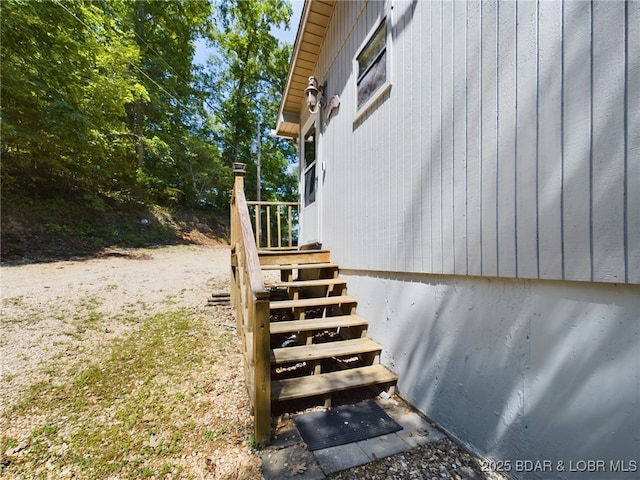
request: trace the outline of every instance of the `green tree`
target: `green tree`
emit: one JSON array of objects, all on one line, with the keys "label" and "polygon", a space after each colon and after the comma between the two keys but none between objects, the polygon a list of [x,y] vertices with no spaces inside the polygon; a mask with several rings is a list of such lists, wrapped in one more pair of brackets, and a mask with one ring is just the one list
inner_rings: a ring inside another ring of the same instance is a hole
[{"label": "green tree", "polygon": [[[234,159],[247,160],[259,117],[265,125],[275,118],[292,46],[280,44],[269,32],[273,24],[287,24],[292,10],[288,3],[276,0],[225,1],[213,6],[208,0],[165,1],[137,0],[56,0],[52,1],[10,0],[1,1],[1,142],[3,187],[32,196],[67,194],[74,190],[144,199],[163,204],[175,203],[226,208],[231,181],[230,164]],[[264,196],[293,196],[296,182],[286,173],[293,150],[289,143],[271,138],[264,128],[260,133],[264,155]],[[203,35],[212,38],[219,54],[211,72],[193,66],[194,42]],[[247,179],[255,192],[255,173]]]},{"label": "green tree", "polygon": [[62,2],[40,2],[21,0],[2,1],[1,90],[3,184],[19,183],[21,187],[40,192],[63,190],[81,187],[111,189],[116,184],[130,182],[133,139],[127,126],[126,105],[138,99],[147,98],[147,91],[138,80],[134,67],[138,59],[138,49],[131,34],[122,31],[116,19],[125,6],[124,2],[95,3],[73,0]]},{"label": "green tree", "polygon": [[[249,164],[246,182],[248,198],[255,198],[257,181],[255,172],[256,158],[250,152],[251,143],[259,136],[262,148],[262,199],[296,199],[296,179],[287,170],[296,153],[290,143],[270,136],[265,125],[275,122],[291,53],[291,45],[281,43],[270,33],[273,26],[289,26],[292,9],[290,2],[282,0],[224,0],[216,3],[216,24],[211,36],[216,53],[212,57],[209,64],[212,85],[215,92],[214,100],[217,117],[216,137],[227,165],[239,161]],[[258,132],[256,126],[260,123],[264,127]]]},{"label": "green tree", "polygon": [[[208,1],[200,0],[159,2],[146,0],[136,0],[131,12],[136,40],[140,51],[140,81],[149,93],[149,99],[140,99],[129,107],[130,126],[137,139],[136,147],[139,187],[152,195],[154,200],[162,202],[178,202],[188,204],[221,204],[221,198],[219,180],[228,181],[228,168],[224,167],[219,160],[220,155],[212,141],[210,126],[203,104],[206,99],[201,79],[202,72],[197,71],[192,64],[196,39],[210,30],[211,6]],[[212,176],[211,172],[217,172],[218,176]]]}]

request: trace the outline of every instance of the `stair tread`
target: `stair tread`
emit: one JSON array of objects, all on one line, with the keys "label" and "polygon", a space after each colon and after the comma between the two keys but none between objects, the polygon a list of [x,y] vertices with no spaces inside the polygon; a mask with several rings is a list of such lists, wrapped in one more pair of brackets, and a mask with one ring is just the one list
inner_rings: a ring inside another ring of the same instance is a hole
[{"label": "stair tread", "polygon": [[342,356],[381,351],[381,346],[375,342],[367,338],[359,338],[355,339],[292,347],[272,349],[272,362],[277,364],[292,363]]},{"label": "stair tread", "polygon": [[278,334],[302,331],[308,331],[335,328],[341,328],[353,326],[366,326],[368,323],[366,319],[357,315],[343,315],[323,318],[291,321],[271,322],[270,327],[271,334]]},{"label": "stair tread", "polygon": [[323,254],[329,254],[330,252],[329,250],[317,249],[311,250],[259,250],[258,252],[259,256],[263,256],[267,257],[269,256],[292,255],[298,255],[302,256],[312,254],[322,253]]},{"label": "stair tread", "polygon": [[281,264],[265,264],[261,265],[261,270],[283,270],[306,269],[331,268],[336,269],[340,266],[339,265],[331,262],[318,262],[316,263],[303,263]]},{"label": "stair tread", "polygon": [[396,382],[398,377],[381,364],[368,366],[321,374],[273,381],[271,388],[271,397],[273,401],[281,401],[307,397],[355,388],[379,384]]},{"label": "stair tread", "polygon": [[338,295],[340,296],[319,297],[290,300],[279,300],[270,302],[270,309],[274,310],[278,309],[293,308],[300,308],[332,305],[357,303],[357,299],[353,297],[345,295]]},{"label": "stair tread", "polygon": [[288,282],[277,282],[271,285],[272,287],[279,288],[294,288],[313,287],[320,286],[341,285],[346,284],[346,280],[335,278],[331,278],[329,279],[301,280],[292,281]]},{"label": "stair tread", "polygon": [[259,252],[259,256],[260,264],[264,266],[274,264],[290,264],[294,263],[299,264],[324,263],[330,262],[330,252],[325,250],[316,250],[300,251],[284,250],[286,251],[268,252]]}]

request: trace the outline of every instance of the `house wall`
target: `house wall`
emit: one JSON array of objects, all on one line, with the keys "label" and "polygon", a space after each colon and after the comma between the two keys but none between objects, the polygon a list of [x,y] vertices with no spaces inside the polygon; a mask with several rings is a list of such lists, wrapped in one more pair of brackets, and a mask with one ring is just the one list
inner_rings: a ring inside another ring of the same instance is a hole
[{"label": "house wall", "polygon": [[[398,392],[407,400],[474,451],[487,458],[504,462],[500,464],[514,478],[548,479],[561,478],[587,479],[638,478],[640,465],[640,287],[636,285],[588,284],[581,282],[569,282],[376,272],[341,271],[341,275],[348,281],[349,293],[359,299],[358,313],[371,321],[368,335],[383,346],[382,363],[399,373]],[[550,462],[551,467],[535,472],[525,461]],[[603,462],[598,469],[583,464],[589,460]],[[565,472],[559,469],[560,462],[566,466]]]},{"label": "house wall", "polygon": [[[383,362],[400,375],[399,390],[405,397],[475,451],[492,459],[515,460],[607,461],[607,474],[592,472],[594,478],[635,478],[637,472],[613,473],[608,462],[640,460],[640,181],[640,2],[491,2],[408,1],[370,2],[337,2],[316,70],[317,79],[327,82],[327,95],[340,94],[341,106],[321,128],[320,142],[325,169],[322,179],[322,242],[346,273],[351,293],[360,299],[359,312],[371,321],[370,336],[384,346]],[[393,40],[391,46],[392,88],[357,119],[353,59],[384,11],[390,14]],[[590,478],[583,472],[512,472],[518,478]]]},{"label": "house wall", "polygon": [[[339,262],[349,268],[394,271],[625,283],[640,283],[640,61],[640,2],[627,2],[383,2],[337,2],[315,75],[328,85],[328,96],[340,94],[341,108],[323,125],[322,150],[326,168],[323,181],[322,240]],[[364,117],[356,121],[353,57],[386,7],[391,12],[393,41],[391,46],[392,88]]]}]

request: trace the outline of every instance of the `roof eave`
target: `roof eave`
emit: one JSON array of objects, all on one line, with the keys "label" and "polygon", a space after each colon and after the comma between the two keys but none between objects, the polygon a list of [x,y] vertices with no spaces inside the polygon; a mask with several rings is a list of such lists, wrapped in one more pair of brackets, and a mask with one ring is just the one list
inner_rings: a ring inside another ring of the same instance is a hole
[{"label": "roof eave", "polygon": [[[301,82],[306,85],[306,77],[313,75],[318,59],[320,49],[319,47],[323,41],[335,4],[335,0],[305,0],[300,22],[297,33],[277,120],[275,131],[276,135],[288,138],[294,138],[298,136],[300,117],[300,111],[304,101],[303,91],[300,87]],[[301,60],[301,53],[304,53],[305,58]],[[300,79],[304,77],[304,83]]]}]

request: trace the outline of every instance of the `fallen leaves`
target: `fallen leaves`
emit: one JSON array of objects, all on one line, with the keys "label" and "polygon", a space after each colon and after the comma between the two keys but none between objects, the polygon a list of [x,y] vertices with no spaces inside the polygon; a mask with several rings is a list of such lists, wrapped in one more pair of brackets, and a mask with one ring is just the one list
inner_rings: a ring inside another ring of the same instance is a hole
[{"label": "fallen leaves", "polygon": [[207,456],[205,459],[205,465],[208,472],[215,474],[215,469],[216,471],[215,464],[215,459],[211,456]]},{"label": "fallen leaves", "polygon": [[307,469],[307,468],[306,464],[302,463],[296,463],[290,467],[290,476],[300,475],[305,473]]}]

